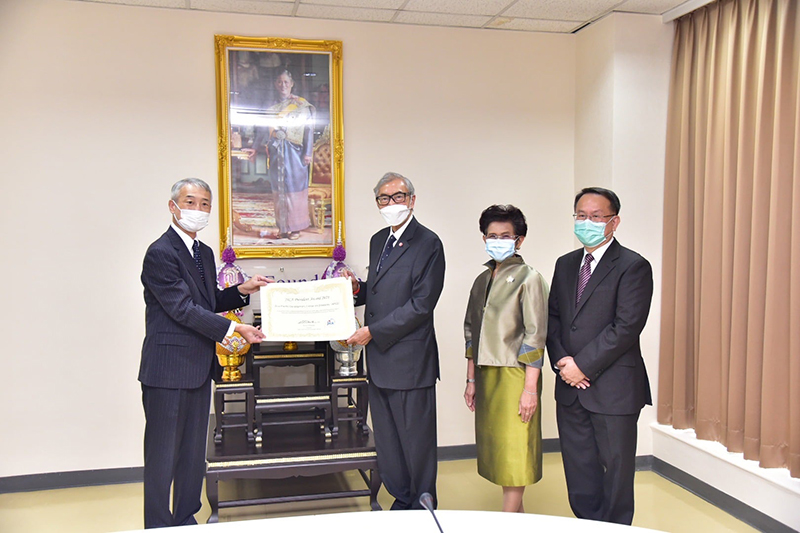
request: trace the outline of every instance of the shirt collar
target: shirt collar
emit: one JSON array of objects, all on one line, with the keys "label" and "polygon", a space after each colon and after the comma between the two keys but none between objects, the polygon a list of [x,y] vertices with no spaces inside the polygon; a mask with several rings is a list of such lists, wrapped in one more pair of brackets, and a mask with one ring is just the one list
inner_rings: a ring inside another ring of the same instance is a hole
[{"label": "shirt collar", "polygon": [[193,246],[195,241],[188,235],[179,227],[178,227],[173,219],[170,224],[171,226],[185,244],[189,252],[193,255]]},{"label": "shirt collar", "polygon": [[[615,240],[613,236],[606,244],[601,246],[594,250],[591,254],[593,258],[593,262],[591,264],[591,270],[593,271],[595,267],[600,261],[603,256],[609,247]],[[584,247],[583,252],[583,261],[588,253]]]},{"label": "shirt collar", "polygon": [[[508,258],[503,261],[500,265],[500,270],[504,269],[504,268],[513,266],[515,265],[524,264],[524,259],[519,255],[518,250],[515,254]],[[495,259],[491,259],[484,264],[489,270],[494,270],[496,263]]]},{"label": "shirt collar", "polygon": [[411,221],[414,217],[412,213],[407,220],[397,231],[393,231],[390,225],[390,235],[394,235],[396,242],[399,241],[402,235],[407,228]]}]

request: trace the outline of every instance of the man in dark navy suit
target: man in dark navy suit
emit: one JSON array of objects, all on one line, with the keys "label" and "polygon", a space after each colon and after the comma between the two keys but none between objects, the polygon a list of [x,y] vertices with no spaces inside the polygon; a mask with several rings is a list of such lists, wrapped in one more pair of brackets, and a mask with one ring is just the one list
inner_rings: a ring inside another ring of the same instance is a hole
[{"label": "man in dark navy suit", "polygon": [[374,235],[370,243],[370,259],[368,280],[360,283],[352,277],[356,305],[365,305],[365,326],[357,330],[347,343],[365,345],[369,379],[369,397],[380,476],[389,493],[395,498],[392,509],[422,509],[418,499],[424,493],[430,493],[436,502],[437,448],[435,383],[439,376],[439,361],[433,314],[444,284],[445,261],[442,243],[436,234],[419,223],[412,214],[416,198],[412,182],[399,174],[389,173],[381,178],[374,190],[377,206],[388,226]]},{"label": "man in dark navy suit", "polygon": [[[144,511],[146,528],[162,527],[197,523],[193,516],[201,507],[200,495],[205,469],[205,446],[209,412],[212,376],[216,369],[215,344],[236,331],[252,344],[263,340],[262,331],[249,325],[236,323],[215,314],[249,305],[249,296],[269,281],[263,276],[255,276],[244,283],[221,291],[217,289],[214,254],[210,248],[196,239],[196,234],[207,225],[211,208],[211,190],[203,180],[186,178],[173,186],[169,204],[172,220],[170,228],[147,249],[141,276],[146,307],[146,329],[139,374],[146,423],[144,441]],[[170,488],[174,493],[170,509]]]},{"label": "man in dark navy suit", "polygon": [[613,191],[594,187],[583,189],[576,197],[574,206],[575,234],[585,247],[558,258],[550,291],[547,345],[550,359],[557,374],[555,392],[559,437],[571,508],[577,517],[626,524],[632,524],[634,509],[634,482],[638,416],[643,406],[652,403],[648,379],[641,351],[639,338],[648,317],[653,290],[652,268],[648,261],[638,254],[620,245],[613,235],[619,224],[620,201]]}]

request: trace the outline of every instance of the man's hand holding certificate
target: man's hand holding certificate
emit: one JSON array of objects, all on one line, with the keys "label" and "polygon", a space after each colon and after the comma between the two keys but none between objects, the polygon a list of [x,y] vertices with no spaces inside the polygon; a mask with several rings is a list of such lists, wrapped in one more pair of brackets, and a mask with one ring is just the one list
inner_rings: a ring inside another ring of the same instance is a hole
[{"label": "man's hand holding certificate", "polygon": [[345,278],[333,278],[323,280],[293,283],[272,283],[260,289],[263,321],[262,328],[266,341],[320,341],[348,339],[356,329],[351,282]]}]

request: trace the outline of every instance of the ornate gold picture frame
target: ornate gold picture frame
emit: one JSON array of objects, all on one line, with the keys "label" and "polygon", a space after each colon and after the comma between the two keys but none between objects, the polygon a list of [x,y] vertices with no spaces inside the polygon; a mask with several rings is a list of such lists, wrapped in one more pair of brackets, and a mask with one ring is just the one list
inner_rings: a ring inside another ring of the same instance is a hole
[{"label": "ornate gold picture frame", "polygon": [[239,258],[290,257],[326,257],[332,255],[340,227],[344,238],[344,194],[342,94],[342,41],[303,40],[283,38],[264,38],[215,35],[220,190],[219,195],[221,248],[231,245]]}]

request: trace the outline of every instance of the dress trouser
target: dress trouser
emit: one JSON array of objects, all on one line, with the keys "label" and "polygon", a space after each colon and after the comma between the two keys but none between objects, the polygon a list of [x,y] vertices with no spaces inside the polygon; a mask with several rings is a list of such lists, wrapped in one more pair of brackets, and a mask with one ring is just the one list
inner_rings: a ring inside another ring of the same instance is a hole
[{"label": "dress trouser", "polygon": [[432,495],[436,506],[437,497],[436,493],[437,459],[436,402],[435,386],[409,390],[396,390],[380,388],[369,382],[369,398],[377,455],[378,469],[383,483],[387,490],[395,499],[391,510],[422,509],[418,499],[426,492]]},{"label": "dress trouser", "polygon": [[570,505],[575,517],[631,525],[634,512],[634,483],[638,412],[631,415],[604,415],[587,411],[577,398],[571,405],[557,404],[557,420],[561,450],[567,484]]},{"label": "dress trouser", "polygon": [[[200,499],[205,470],[206,441],[210,402],[210,378],[198,389],[165,389],[142,385],[142,398],[146,422],[144,442],[144,502],[145,528],[163,527],[196,523],[193,515],[201,509]],[[171,486],[173,490],[172,507],[170,511],[170,490]]]}]

